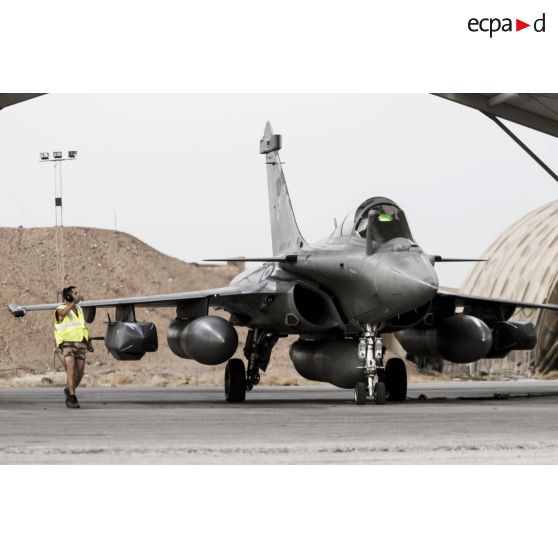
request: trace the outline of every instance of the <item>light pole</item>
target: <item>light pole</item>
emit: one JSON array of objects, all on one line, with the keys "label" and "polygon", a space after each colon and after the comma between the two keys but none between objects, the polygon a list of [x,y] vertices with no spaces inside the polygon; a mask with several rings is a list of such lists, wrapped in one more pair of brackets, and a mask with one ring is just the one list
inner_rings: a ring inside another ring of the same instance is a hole
[{"label": "light pole", "polygon": [[54,163],[54,186],[55,208],[55,238],[56,260],[56,274],[55,283],[57,287],[57,296],[59,296],[65,282],[64,251],[63,218],[62,189],[62,163],[65,161],[71,161],[76,159],[77,155],[77,151],[67,151],[67,157],[63,157],[63,153],[59,151],[52,152],[52,159],[48,152],[41,152],[39,163],[47,162]]}]

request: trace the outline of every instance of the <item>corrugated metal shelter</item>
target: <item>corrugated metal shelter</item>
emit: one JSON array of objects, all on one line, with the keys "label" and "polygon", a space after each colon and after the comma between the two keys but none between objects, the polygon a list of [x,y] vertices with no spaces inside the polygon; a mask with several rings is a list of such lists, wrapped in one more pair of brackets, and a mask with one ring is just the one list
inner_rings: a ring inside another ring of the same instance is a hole
[{"label": "corrugated metal shelter", "polygon": [[[478,263],[464,282],[462,293],[510,299],[528,302],[541,302],[558,303],[558,199],[529,213],[501,234],[481,257],[489,261]],[[535,323],[538,336],[537,347],[531,351],[515,351],[503,359],[479,361],[476,365],[477,371],[485,371],[491,373],[508,373],[512,372],[529,375],[534,372],[545,373],[558,369],[558,315],[553,312],[530,309],[517,310],[511,321],[530,321]]]}]

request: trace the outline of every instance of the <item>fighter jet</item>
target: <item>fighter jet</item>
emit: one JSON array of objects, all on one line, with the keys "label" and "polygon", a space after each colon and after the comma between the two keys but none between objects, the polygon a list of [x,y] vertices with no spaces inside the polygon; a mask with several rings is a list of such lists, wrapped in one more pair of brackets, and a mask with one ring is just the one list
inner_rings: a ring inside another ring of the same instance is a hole
[{"label": "fighter jet", "polygon": [[[509,321],[517,306],[558,310],[558,305],[533,303],[471,296],[441,290],[434,265],[441,261],[464,261],[426,254],[415,241],[403,210],[397,203],[385,197],[375,196],[364,201],[338,224],[328,237],[315,243],[308,243],[301,234],[294,215],[280,158],[282,139],[267,123],[259,148],[266,164],[273,254],[266,257],[207,260],[259,262],[263,265],[245,271],[236,277],[228,287],[202,291],[86,301],[81,303],[88,322],[92,322],[97,308],[115,307],[115,320],[108,323],[105,344],[111,354],[119,360],[137,360],[158,347],[157,331],[153,324],[136,321],[136,307],[175,307],[177,317],[170,322],[166,333],[168,345],[177,356],[208,365],[226,364],[224,382],[226,402],[243,403],[247,392],[254,388],[269,365],[271,352],[280,337],[298,336],[290,348],[290,357],[297,372],[307,379],[325,382],[354,391],[354,400],[359,406],[371,398],[377,404],[406,400],[407,374],[404,360],[396,358],[385,359],[384,335],[392,332],[409,355],[416,357],[432,357],[460,363],[473,362],[483,358],[502,358],[513,350],[532,349],[537,341],[534,324]],[[52,311],[59,305],[54,304],[12,304],[8,307],[14,316],[23,317],[28,311]],[[243,359],[233,357],[238,347],[237,328],[248,328]],[[229,320],[208,313],[210,308],[226,310]]]}]

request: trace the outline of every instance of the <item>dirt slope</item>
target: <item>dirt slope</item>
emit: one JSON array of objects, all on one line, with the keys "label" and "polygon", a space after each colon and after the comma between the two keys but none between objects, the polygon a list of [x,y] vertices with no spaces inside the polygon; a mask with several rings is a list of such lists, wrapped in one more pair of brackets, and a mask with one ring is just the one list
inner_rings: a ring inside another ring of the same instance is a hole
[{"label": "dirt slope", "polygon": [[[42,385],[60,384],[63,380],[61,365],[54,360],[52,328],[52,316],[48,313],[30,313],[22,319],[15,320],[6,308],[8,303],[55,302],[55,276],[56,268],[54,228],[0,228],[0,246],[2,257],[0,272],[0,385]],[[242,269],[238,266],[198,266],[164,255],[131,235],[111,230],[67,227],[64,231],[67,283],[79,285],[80,293],[88,299],[176,292],[224,286]],[[89,357],[86,380],[89,385],[119,385],[124,384],[179,385],[187,383],[221,383],[223,366],[207,367],[175,357],[166,346],[166,329],[173,316],[173,309],[137,309],[138,320],[153,321],[158,328],[160,347],[156,353],[147,354],[142,360],[134,362],[118,362],[108,355],[102,342],[96,342],[96,351]],[[266,383],[301,383],[302,379],[294,372],[287,354],[288,342],[283,341],[275,350],[271,366],[273,372],[265,379]],[[99,311],[90,329],[92,335],[104,335],[106,313]],[[243,331],[241,335],[240,355],[244,338]]]}]

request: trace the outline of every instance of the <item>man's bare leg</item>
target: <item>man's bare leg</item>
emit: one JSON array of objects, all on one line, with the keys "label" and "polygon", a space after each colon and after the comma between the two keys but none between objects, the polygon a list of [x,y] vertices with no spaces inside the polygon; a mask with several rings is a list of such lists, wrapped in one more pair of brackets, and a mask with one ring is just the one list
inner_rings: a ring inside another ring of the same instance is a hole
[{"label": "man's bare leg", "polygon": [[68,391],[70,395],[75,395],[76,381],[76,371],[75,360],[76,360],[73,356],[69,355],[65,357],[67,373],[67,383]]},{"label": "man's bare leg", "polygon": [[75,383],[75,388],[77,388],[81,382],[84,376],[85,360],[79,359],[75,359],[76,378]]}]

